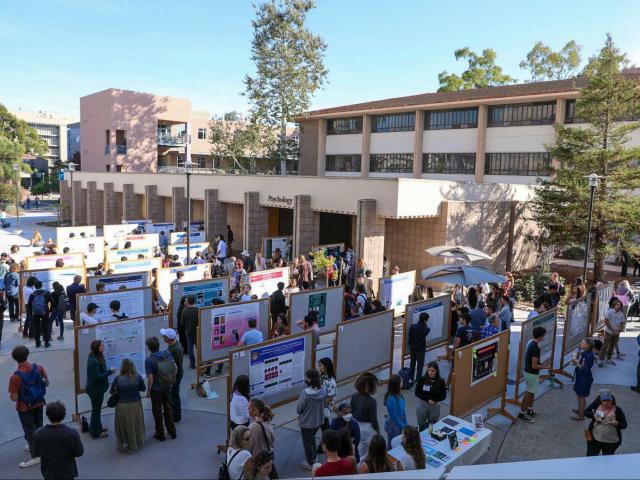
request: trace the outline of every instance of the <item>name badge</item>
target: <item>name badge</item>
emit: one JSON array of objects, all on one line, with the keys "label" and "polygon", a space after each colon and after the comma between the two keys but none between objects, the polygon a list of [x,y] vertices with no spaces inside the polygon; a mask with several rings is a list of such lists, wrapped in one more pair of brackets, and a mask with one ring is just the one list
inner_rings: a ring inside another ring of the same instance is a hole
[{"label": "name badge", "polygon": [[430,391],[430,385],[423,385],[423,391],[428,392]]}]

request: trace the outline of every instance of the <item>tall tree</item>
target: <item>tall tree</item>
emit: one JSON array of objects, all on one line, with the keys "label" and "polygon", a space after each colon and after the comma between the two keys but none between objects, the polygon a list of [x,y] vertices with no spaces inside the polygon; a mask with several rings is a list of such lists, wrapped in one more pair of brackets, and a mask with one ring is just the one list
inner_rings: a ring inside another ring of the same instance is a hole
[{"label": "tall tree", "polygon": [[521,61],[519,65],[521,69],[528,70],[533,81],[565,79],[576,75],[582,61],[581,52],[581,48],[574,40],[570,40],[560,51],[554,51],[548,46],[541,41],[536,43],[530,52],[528,52],[525,60]]},{"label": "tall tree", "polygon": [[589,194],[586,176],[594,172],[602,177],[595,192],[592,228],[592,242],[594,253],[594,277],[596,281],[603,279],[603,265],[605,256],[615,250],[618,244],[630,242],[640,229],[640,197],[632,192],[640,187],[640,167],[636,165],[640,154],[640,147],[631,147],[628,143],[631,133],[640,130],[640,123],[628,119],[637,118],[640,113],[640,85],[622,75],[621,71],[628,63],[626,57],[614,44],[611,37],[607,36],[606,43],[597,56],[590,60],[583,73],[584,85],[576,102],[576,116],[587,122],[579,128],[556,127],[556,142],[547,149],[561,165],[553,171],[554,176],[547,180],[541,180],[532,203],[533,217],[542,229],[542,233],[537,239],[541,246],[580,246],[584,244],[587,229]]},{"label": "tall tree", "polygon": [[286,125],[309,108],[312,94],[325,83],[327,72],[323,61],[326,45],[322,38],[313,34],[305,25],[306,16],[315,6],[314,0],[270,0],[256,7],[256,19],[252,22],[254,33],[252,44],[252,58],[256,66],[256,76],[245,76],[246,95],[253,105],[253,113],[257,120],[280,128],[280,145],[279,156],[282,174],[286,173]]},{"label": "tall tree", "polygon": [[459,76],[456,74],[450,74],[446,71],[441,72],[438,76],[440,86],[438,92],[455,91],[516,83],[515,80],[502,72],[502,68],[495,63],[497,55],[494,50],[490,49],[483,50],[481,55],[471,51],[469,47],[465,47],[454,52],[456,60],[465,59],[468,63],[468,68]]},{"label": "tall tree", "polygon": [[273,128],[256,122],[242,123],[226,122],[222,120],[211,121],[209,140],[212,146],[211,152],[214,157],[230,159],[233,161],[234,169],[246,173],[255,173],[257,159],[267,157],[275,142]]}]

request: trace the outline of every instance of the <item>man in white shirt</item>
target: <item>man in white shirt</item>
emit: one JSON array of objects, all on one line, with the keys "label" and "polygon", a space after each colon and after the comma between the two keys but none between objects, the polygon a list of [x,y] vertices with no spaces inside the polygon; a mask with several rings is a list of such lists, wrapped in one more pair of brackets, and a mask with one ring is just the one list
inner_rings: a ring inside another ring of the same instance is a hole
[{"label": "man in white shirt", "polygon": [[218,259],[222,262],[223,262],[227,255],[227,247],[223,235],[219,235],[216,237],[217,243],[217,248],[216,255]]},{"label": "man in white shirt", "polygon": [[599,367],[603,366],[606,354],[606,363],[614,366],[616,365],[612,358],[613,353],[619,340],[620,332],[623,331],[626,320],[623,312],[622,311],[622,302],[616,299],[613,304],[613,308],[611,308],[604,314],[605,324],[604,328],[605,332],[603,347],[599,354]]}]

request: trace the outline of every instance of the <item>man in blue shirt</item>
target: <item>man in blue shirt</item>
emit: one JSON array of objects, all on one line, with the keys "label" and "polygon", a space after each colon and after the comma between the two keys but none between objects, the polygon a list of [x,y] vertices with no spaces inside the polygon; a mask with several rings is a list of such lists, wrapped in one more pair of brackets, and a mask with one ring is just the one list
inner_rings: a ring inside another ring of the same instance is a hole
[{"label": "man in blue shirt", "polygon": [[497,314],[492,314],[488,319],[487,323],[484,327],[481,332],[481,339],[487,338],[492,336],[500,332],[500,323],[501,325],[500,319]]},{"label": "man in blue shirt", "polygon": [[248,329],[242,336],[238,345],[240,347],[247,346],[263,342],[263,334],[257,328],[257,320],[253,318],[248,320],[249,331]]},{"label": "man in blue shirt", "polygon": [[534,308],[532,311],[530,311],[527,317],[527,320],[529,320],[536,317],[545,311],[544,309],[543,302],[541,297],[539,297],[534,300],[533,304]]},{"label": "man in blue shirt", "polygon": [[79,275],[75,275],[73,281],[74,282],[66,287],[66,293],[69,301],[71,320],[75,322],[77,305],[76,304],[77,297],[75,296],[78,294],[86,293],[86,289],[82,283],[82,277]]},{"label": "man in blue shirt", "polygon": [[510,305],[510,300],[508,296],[504,295],[500,297],[500,308],[498,312],[501,322],[501,327],[503,331],[509,329],[511,324],[513,320],[513,316]]},{"label": "man in blue shirt", "polygon": [[471,318],[471,326],[475,334],[479,333],[485,325],[486,321],[486,316],[484,310],[484,304],[482,301],[478,301],[476,297],[472,297],[470,304],[470,309],[469,314]]}]

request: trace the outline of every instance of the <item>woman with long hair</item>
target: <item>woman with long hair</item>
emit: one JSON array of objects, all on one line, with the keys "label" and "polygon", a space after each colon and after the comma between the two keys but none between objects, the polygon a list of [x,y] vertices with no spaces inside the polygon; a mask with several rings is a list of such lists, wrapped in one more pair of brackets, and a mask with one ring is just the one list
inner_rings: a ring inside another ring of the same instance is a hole
[{"label": "woman with long hair", "polygon": [[329,423],[337,395],[337,385],[334,366],[332,360],[325,356],[318,361],[318,371],[320,372],[322,384],[326,392],[324,408],[324,422],[322,426],[323,431],[329,428]]},{"label": "woman with long hair", "polygon": [[577,421],[585,420],[584,412],[586,407],[586,400],[589,396],[591,387],[593,380],[592,368],[596,360],[596,356],[593,352],[593,341],[590,339],[583,339],[579,346],[580,352],[576,354],[572,361],[575,366],[574,381],[574,390],[576,394],[578,403],[578,408],[574,410],[575,415],[571,418]]},{"label": "woman with long hair", "polygon": [[108,436],[107,429],[102,427],[101,418],[101,410],[105,393],[109,387],[108,377],[112,374],[116,372],[116,368],[107,369],[104,354],[104,344],[102,340],[93,340],[90,345],[90,351],[87,363],[87,376],[85,392],[91,399],[91,413],[89,429],[90,434],[95,438],[103,438]]},{"label": "woman with long hair", "polygon": [[248,473],[247,480],[270,480],[274,465],[273,452],[262,451],[253,460],[250,472]]},{"label": "woman with long hair", "polygon": [[407,419],[405,409],[405,399],[401,392],[401,387],[402,381],[400,376],[395,374],[390,377],[388,384],[388,388],[384,398],[384,403],[387,409],[387,415],[385,419],[384,427],[387,434],[389,449],[391,448],[391,443],[392,439],[401,434],[402,430],[407,424]]},{"label": "woman with long hair", "polygon": [[404,451],[399,455],[397,468],[400,470],[416,470],[426,468],[426,456],[422,444],[418,428],[408,425],[403,428],[402,435],[402,441],[401,443]]},{"label": "woman with long hair", "polygon": [[260,251],[255,254],[254,265],[255,263],[255,271],[260,271],[265,270],[267,269],[266,262],[266,261],[261,251]]},{"label": "woman with long hair", "polygon": [[243,260],[237,259],[235,263],[234,270],[231,279],[231,283],[232,283],[231,287],[234,289],[240,289],[242,282],[242,276],[247,273],[244,267]]},{"label": "woman with long hair", "polygon": [[248,426],[250,419],[248,407],[249,407],[250,389],[249,377],[246,375],[239,375],[234,382],[232,390],[232,397],[230,403],[230,422],[231,430],[233,430],[239,425]]},{"label": "woman with long hair", "polygon": [[300,288],[299,288],[297,279],[295,277],[291,277],[290,280],[289,285],[285,288],[284,292],[285,298],[285,304],[288,308],[290,305],[290,295],[295,293],[299,293],[300,292]]},{"label": "woman with long hair", "polygon": [[232,429],[230,437],[230,444],[227,450],[225,462],[228,470],[230,479],[237,480],[244,478],[245,474],[249,474],[252,470],[251,453],[249,450],[249,444],[251,440],[251,434],[248,427],[243,425],[239,425]]},{"label": "woman with long hair", "polygon": [[143,446],[145,434],[144,415],[140,393],[145,391],[146,387],[142,376],[138,373],[134,364],[130,359],[126,358],[122,360],[119,374],[112,383],[110,390],[110,395],[116,395],[117,399],[114,422],[117,441],[117,449],[121,452],[134,453]]},{"label": "woman with long hair", "polygon": [[360,437],[359,452],[360,458],[364,460],[369,449],[369,443],[374,435],[380,432],[377,415],[377,402],[374,396],[377,391],[379,382],[376,376],[370,372],[366,372],[357,378],[355,384],[356,393],[351,398],[350,402],[353,418],[359,423],[360,429]]},{"label": "woman with long hair", "polygon": [[379,434],[375,434],[369,439],[366,459],[358,465],[358,474],[393,472],[397,470],[396,465],[392,463],[387,453],[386,442],[383,436]]},{"label": "woman with long hair", "polygon": [[258,398],[251,398],[248,409],[251,420],[249,427],[251,437],[248,448],[254,458],[260,453],[264,451],[274,452],[275,434],[271,423],[274,415],[271,408]]},{"label": "woman with long hair", "polygon": [[424,300],[423,287],[421,284],[416,284],[410,299],[410,302],[416,302]]},{"label": "woman with long hair", "polygon": [[416,406],[416,414],[418,427],[421,431],[430,424],[437,422],[440,416],[440,404],[446,397],[446,384],[444,380],[440,375],[438,362],[432,361],[428,363],[425,374],[416,381],[415,394],[418,399]]}]

